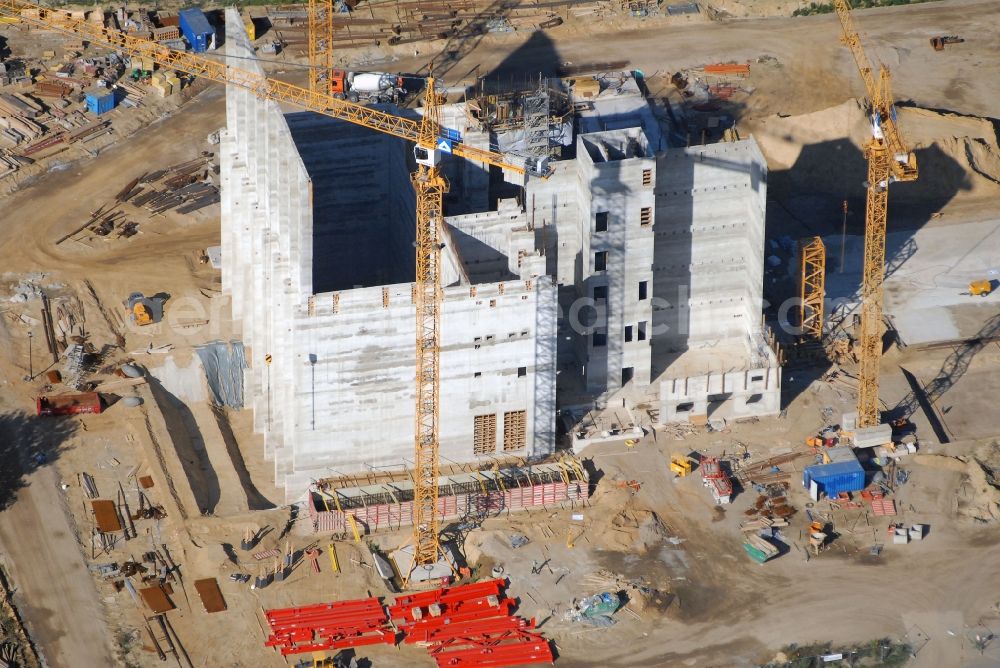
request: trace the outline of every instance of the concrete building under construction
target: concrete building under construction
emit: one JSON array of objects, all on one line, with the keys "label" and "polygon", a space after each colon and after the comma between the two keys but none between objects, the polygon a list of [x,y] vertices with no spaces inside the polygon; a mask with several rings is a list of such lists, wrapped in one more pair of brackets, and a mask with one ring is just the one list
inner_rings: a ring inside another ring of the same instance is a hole
[{"label": "concrete building under construction", "polygon": [[[512,183],[481,165],[451,159],[447,166],[451,192],[446,202],[441,351],[440,451],[443,462],[462,463],[504,456],[538,459],[555,451],[557,423],[579,434],[579,418],[595,406],[653,404],[661,422],[696,416],[772,415],[780,409],[780,371],[760,329],[766,165],[753,139],[691,148],[673,148],[630,74],[586,79],[587,100],[567,131],[565,119],[553,120],[541,145],[536,132],[501,136],[473,122],[460,104],[442,110],[443,123],[470,144],[556,153],[548,178]],[[248,350],[247,395],[253,399],[254,423],[289,502],[300,499],[313,480],[362,471],[413,465],[415,316],[413,305],[415,199],[408,175],[414,166],[410,147],[397,139],[314,114],[289,113],[243,89],[227,88],[227,125],[221,136],[223,281]],[[229,54],[247,56],[253,49],[238,28],[226,38]],[[573,83],[559,82],[568,97],[575,95]]]}]

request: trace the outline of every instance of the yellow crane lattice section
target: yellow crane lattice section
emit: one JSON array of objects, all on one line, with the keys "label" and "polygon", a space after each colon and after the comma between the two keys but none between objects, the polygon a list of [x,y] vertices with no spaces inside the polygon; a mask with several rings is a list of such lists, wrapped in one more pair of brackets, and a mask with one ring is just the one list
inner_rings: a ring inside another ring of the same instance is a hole
[{"label": "yellow crane lattice section", "polygon": [[826,257],[825,246],[821,238],[817,236],[808,241],[800,243],[801,269],[801,289],[800,293],[801,305],[801,332],[802,336],[817,340],[822,339],[824,320],[825,280],[825,267]]},{"label": "yellow crane lattice section", "polygon": [[333,50],[333,5],[332,0],[308,0],[308,31],[307,40],[309,68],[309,92],[320,92],[329,93],[330,72],[333,68],[334,55]]}]

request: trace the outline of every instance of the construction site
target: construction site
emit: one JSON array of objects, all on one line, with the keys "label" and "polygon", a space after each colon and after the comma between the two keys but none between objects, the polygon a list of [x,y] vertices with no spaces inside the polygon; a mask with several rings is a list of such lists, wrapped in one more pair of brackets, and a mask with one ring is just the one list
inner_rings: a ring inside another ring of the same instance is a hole
[{"label": "construction site", "polygon": [[1000,666],[1000,424],[990,406],[1000,383],[1000,94],[987,73],[1000,70],[1000,8],[990,0],[800,2],[792,0],[490,2],[486,0],[315,0],[286,6],[48,6],[0,0],[0,449],[0,666],[204,666]]}]

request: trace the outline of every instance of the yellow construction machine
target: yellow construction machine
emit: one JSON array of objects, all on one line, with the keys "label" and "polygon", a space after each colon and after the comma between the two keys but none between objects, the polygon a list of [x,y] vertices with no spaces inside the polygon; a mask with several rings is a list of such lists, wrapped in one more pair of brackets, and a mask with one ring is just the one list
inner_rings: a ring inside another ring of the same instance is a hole
[{"label": "yellow construction machine", "polygon": [[677,453],[672,453],[669,467],[671,472],[675,473],[679,477],[683,477],[691,473],[693,469],[693,461],[690,457]]},{"label": "yellow construction machine", "polygon": [[162,318],[162,300],[158,300],[154,298],[147,298],[140,292],[135,292],[130,295],[125,304],[130,316],[132,322],[138,326],[146,326],[159,322]]},{"label": "yellow construction machine", "polygon": [[993,290],[993,286],[992,281],[984,279],[970,282],[968,291],[971,296],[980,296],[984,297],[990,294]]}]

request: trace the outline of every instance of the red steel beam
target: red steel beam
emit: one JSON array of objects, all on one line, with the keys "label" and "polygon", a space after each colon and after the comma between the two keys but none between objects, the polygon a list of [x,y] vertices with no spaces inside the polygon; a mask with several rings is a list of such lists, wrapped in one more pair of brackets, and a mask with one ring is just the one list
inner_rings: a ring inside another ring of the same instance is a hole
[{"label": "red steel beam", "polygon": [[501,589],[506,585],[506,581],[502,579],[496,579],[483,582],[436,589],[435,590],[398,597],[390,608],[411,608],[417,606],[422,607],[434,603],[439,603],[443,601],[485,597],[491,595],[498,595]]},{"label": "red steel beam", "polygon": [[555,662],[549,642],[541,639],[484,648],[463,649],[452,651],[432,654],[439,668],[457,668],[462,667],[495,668]]},{"label": "red steel beam", "polygon": [[460,625],[449,625],[437,628],[409,629],[404,638],[404,643],[441,643],[461,638],[498,634],[510,631],[515,631],[531,629],[535,627],[534,619],[528,620],[514,616],[491,618],[471,621]]},{"label": "red steel beam", "polygon": [[[410,621],[399,625],[400,629],[406,633],[421,629],[438,628],[451,624],[461,624],[478,619],[482,619],[484,615],[483,610],[472,610],[467,612],[460,612],[433,617],[426,616],[418,621]],[[504,599],[498,607],[487,609],[491,617],[502,617],[509,616],[515,603],[514,599]]]}]

